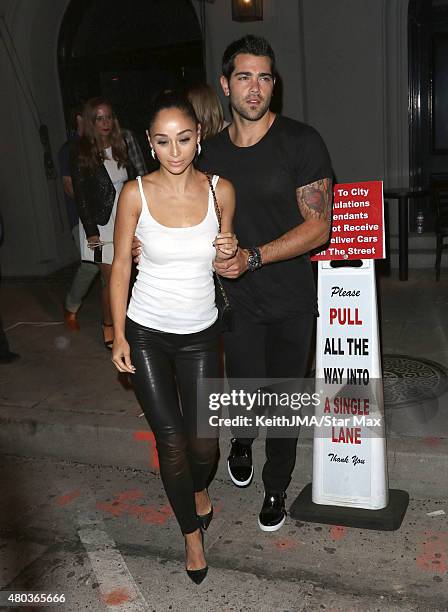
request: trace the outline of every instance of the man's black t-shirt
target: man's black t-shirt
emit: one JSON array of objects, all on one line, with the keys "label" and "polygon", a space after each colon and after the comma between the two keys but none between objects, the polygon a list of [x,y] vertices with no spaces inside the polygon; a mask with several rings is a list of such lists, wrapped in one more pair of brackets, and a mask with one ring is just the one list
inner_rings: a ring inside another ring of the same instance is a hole
[{"label": "man's black t-shirt", "polygon": [[[311,126],[278,115],[265,136],[252,147],[239,147],[232,144],[227,128],[213,138],[205,142],[200,164],[201,169],[223,176],[233,183],[236,193],[236,211],[234,221],[234,229],[241,247],[259,246],[272,241],[303,222],[296,198],[296,188],[324,178],[332,178],[331,162],[326,147],[318,133]],[[223,279],[231,302],[239,310],[256,322],[267,323],[291,318],[299,314],[316,313],[316,300],[313,276],[308,254],[288,260],[269,264],[253,272],[247,272],[235,280]]]}]

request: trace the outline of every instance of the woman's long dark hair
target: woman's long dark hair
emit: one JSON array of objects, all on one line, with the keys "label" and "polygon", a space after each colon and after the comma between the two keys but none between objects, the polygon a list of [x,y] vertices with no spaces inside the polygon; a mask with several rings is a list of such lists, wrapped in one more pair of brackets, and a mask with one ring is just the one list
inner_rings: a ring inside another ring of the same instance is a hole
[{"label": "woman's long dark hair", "polygon": [[96,97],[88,100],[84,106],[82,114],[83,120],[83,135],[78,142],[79,160],[80,166],[92,170],[94,170],[103,163],[105,157],[103,145],[96,131],[95,126],[98,107],[106,104],[111,110],[112,118],[113,116],[110,138],[113,159],[117,162],[119,168],[126,165],[128,161],[128,156],[127,147],[120,128],[119,124],[112,107],[109,101],[101,97]]}]

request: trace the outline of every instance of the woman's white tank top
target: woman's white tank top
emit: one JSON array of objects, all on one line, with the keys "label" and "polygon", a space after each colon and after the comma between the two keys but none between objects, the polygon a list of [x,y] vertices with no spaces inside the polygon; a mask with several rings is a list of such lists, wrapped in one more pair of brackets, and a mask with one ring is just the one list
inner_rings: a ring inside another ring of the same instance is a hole
[{"label": "woman's white tank top", "polygon": [[[218,225],[212,192],[209,188],[208,206],[206,215],[199,224],[189,227],[167,227],[157,222],[152,216],[145,197],[140,176],[137,177],[142,203],[142,207],[135,234],[142,243],[142,252],[138,266],[138,275],[132,291],[132,296],[128,307],[127,316],[137,323],[150,328],[170,333],[187,334],[201,331],[212,325],[216,320],[218,315],[215,303],[215,290],[212,265],[216,252],[212,244],[218,232]],[[219,177],[214,175],[211,181],[215,189]]]}]

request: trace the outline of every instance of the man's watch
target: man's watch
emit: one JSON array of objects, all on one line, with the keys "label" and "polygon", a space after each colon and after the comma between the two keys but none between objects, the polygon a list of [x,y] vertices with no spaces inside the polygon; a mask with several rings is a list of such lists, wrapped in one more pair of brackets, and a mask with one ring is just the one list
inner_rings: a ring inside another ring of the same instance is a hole
[{"label": "man's watch", "polygon": [[260,251],[257,247],[253,247],[248,249],[249,253],[247,264],[247,269],[252,272],[262,267],[262,261]]}]

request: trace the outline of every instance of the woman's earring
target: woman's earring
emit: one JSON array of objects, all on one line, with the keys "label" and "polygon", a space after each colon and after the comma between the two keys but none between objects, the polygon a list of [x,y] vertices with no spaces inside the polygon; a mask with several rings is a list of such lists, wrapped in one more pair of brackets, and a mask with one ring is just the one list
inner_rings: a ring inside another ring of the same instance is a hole
[{"label": "woman's earring", "polygon": [[197,155],[199,156],[201,153],[201,145],[199,141],[197,144]]},{"label": "woman's earring", "polygon": [[156,160],[156,156],[155,151],[153,147],[151,147],[151,154],[154,160]]}]

